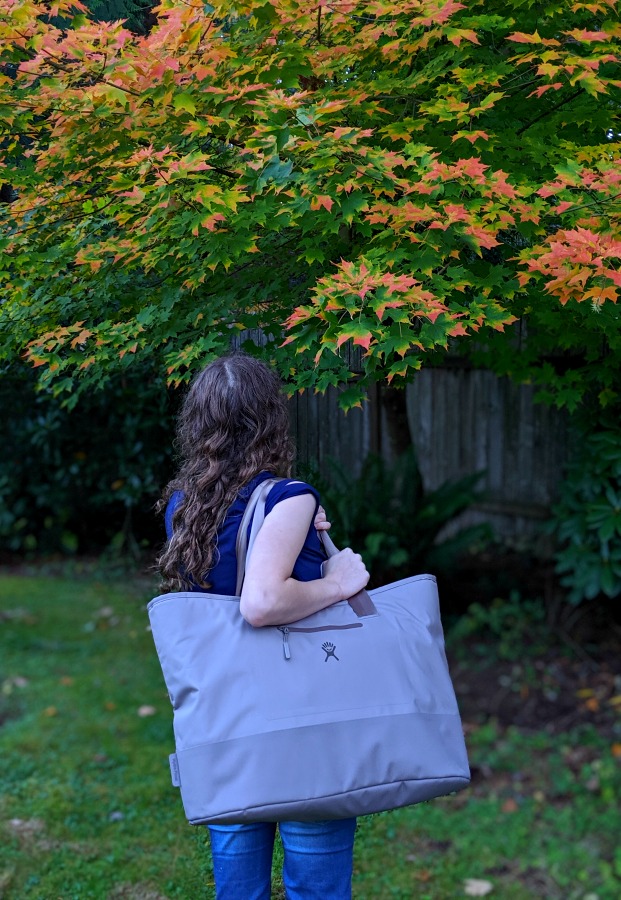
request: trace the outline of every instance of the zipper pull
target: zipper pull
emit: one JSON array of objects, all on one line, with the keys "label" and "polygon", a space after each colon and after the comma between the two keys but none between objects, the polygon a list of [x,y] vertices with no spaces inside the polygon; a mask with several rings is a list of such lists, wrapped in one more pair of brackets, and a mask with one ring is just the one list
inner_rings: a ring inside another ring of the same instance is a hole
[{"label": "zipper pull", "polygon": [[285,626],[279,626],[279,630],[283,633],[283,648],[284,656],[285,660],[289,660],[291,657],[289,642],[289,628]]}]

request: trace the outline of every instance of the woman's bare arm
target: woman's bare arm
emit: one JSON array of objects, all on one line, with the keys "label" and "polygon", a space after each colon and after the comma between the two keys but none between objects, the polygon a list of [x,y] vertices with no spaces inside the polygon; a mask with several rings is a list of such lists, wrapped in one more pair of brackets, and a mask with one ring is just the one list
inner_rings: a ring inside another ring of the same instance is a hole
[{"label": "woman's bare arm", "polygon": [[331,557],[324,565],[324,577],[308,582],[297,581],[291,577],[294,565],[303,546],[315,512],[315,498],[310,494],[303,494],[280,501],[267,516],[257,536],[248,561],[241,597],[240,610],[245,619],[253,626],[287,624],[351,596],[367,584],[369,576],[360,556],[348,548]]}]

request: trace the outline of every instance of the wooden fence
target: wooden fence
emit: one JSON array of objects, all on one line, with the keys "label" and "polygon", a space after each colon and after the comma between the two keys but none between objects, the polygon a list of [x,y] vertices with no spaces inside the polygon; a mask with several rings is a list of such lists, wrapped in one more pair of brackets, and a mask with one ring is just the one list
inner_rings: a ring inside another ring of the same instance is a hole
[{"label": "wooden fence", "polygon": [[[491,524],[496,536],[506,541],[532,540],[538,533],[557,495],[567,453],[568,417],[556,410],[534,402],[532,387],[516,385],[487,371],[439,368],[422,370],[406,390],[408,421],[425,488],[432,490],[447,481],[475,472],[482,472],[480,487],[485,497],[460,518],[459,525],[485,521]],[[362,410],[354,409],[345,415],[338,407],[337,391],[329,391],[323,396],[306,392],[291,400],[292,425],[298,446],[298,457],[303,464],[313,463],[323,471],[328,469],[328,457],[334,457],[351,472],[357,473],[366,454],[371,451],[388,456],[385,417],[376,394]]]},{"label": "wooden fence", "polygon": [[355,474],[359,473],[363,461],[369,452],[378,452],[377,442],[373,438],[373,430],[376,417],[376,405],[367,403],[362,409],[354,408],[346,414],[338,407],[338,391],[330,387],[323,396],[308,391],[294,396],[290,402],[290,412],[293,432],[298,450],[298,460],[304,466],[316,466],[322,471],[328,468],[328,460],[333,457]]}]

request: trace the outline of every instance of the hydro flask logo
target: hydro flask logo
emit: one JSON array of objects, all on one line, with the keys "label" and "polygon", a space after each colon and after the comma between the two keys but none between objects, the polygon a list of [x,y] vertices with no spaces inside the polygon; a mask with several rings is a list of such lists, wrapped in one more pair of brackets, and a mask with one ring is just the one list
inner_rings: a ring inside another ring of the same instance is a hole
[{"label": "hydro flask logo", "polygon": [[338,657],[336,656],[335,651],[335,645],[330,642],[326,642],[322,644],[322,648],[326,654],[325,663],[329,657],[333,657],[335,660],[340,661]]}]

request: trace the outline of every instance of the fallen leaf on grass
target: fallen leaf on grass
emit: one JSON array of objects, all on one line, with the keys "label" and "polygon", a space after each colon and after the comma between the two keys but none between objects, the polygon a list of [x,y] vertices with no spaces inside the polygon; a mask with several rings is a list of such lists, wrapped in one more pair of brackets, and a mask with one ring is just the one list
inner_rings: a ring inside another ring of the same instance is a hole
[{"label": "fallen leaf on grass", "polygon": [[418,872],[413,876],[419,881],[426,883],[432,879],[433,875],[431,871],[425,869]]},{"label": "fallen leaf on grass", "polygon": [[148,705],[144,705],[138,708],[137,713],[139,717],[146,717],[151,716],[156,714],[156,708],[152,706]]},{"label": "fallen leaf on grass", "polygon": [[11,829],[17,832],[35,831],[39,831],[44,828],[44,824],[42,820],[38,819],[32,819],[24,820],[20,818],[12,818],[8,823]]},{"label": "fallen leaf on grass", "polygon": [[47,717],[55,717],[58,713],[58,709],[54,706],[49,706],[43,710],[43,715]]},{"label": "fallen leaf on grass", "polygon": [[0,872],[0,892],[2,892],[7,888],[8,888],[13,878],[14,873],[14,869],[8,869]]},{"label": "fallen leaf on grass", "polygon": [[3,695],[7,696],[13,693],[13,689],[17,688],[21,689],[26,687],[29,683],[27,679],[21,676],[8,677],[3,683],[2,681],[1,690]]},{"label": "fallen leaf on grass", "polygon": [[621,758],[621,743],[613,743],[611,749],[612,755],[616,758]]},{"label": "fallen leaf on grass", "polygon": [[27,624],[34,624],[37,622],[37,618],[29,611],[23,608],[16,608],[14,609],[0,611],[0,621],[5,620],[13,620]]},{"label": "fallen leaf on grass", "polygon": [[14,687],[22,688],[28,685],[28,679],[19,676],[14,676],[16,677],[11,677],[2,682],[2,693],[7,694],[12,693]]},{"label": "fallen leaf on grass", "polygon": [[493,884],[487,880],[475,879],[466,879],[464,883],[464,893],[469,896],[484,896],[490,893],[493,889]]},{"label": "fallen leaf on grass", "polygon": [[501,808],[503,813],[515,813],[518,809],[518,805],[514,798],[509,798],[503,803]]},{"label": "fallen leaf on grass", "polygon": [[43,820],[37,818],[27,819],[14,818],[8,821],[8,826],[11,831],[23,839],[29,839],[45,830],[45,826]]},{"label": "fallen leaf on grass", "polygon": [[103,618],[111,618],[114,614],[114,608],[110,606],[103,607],[95,613],[96,617]]}]

